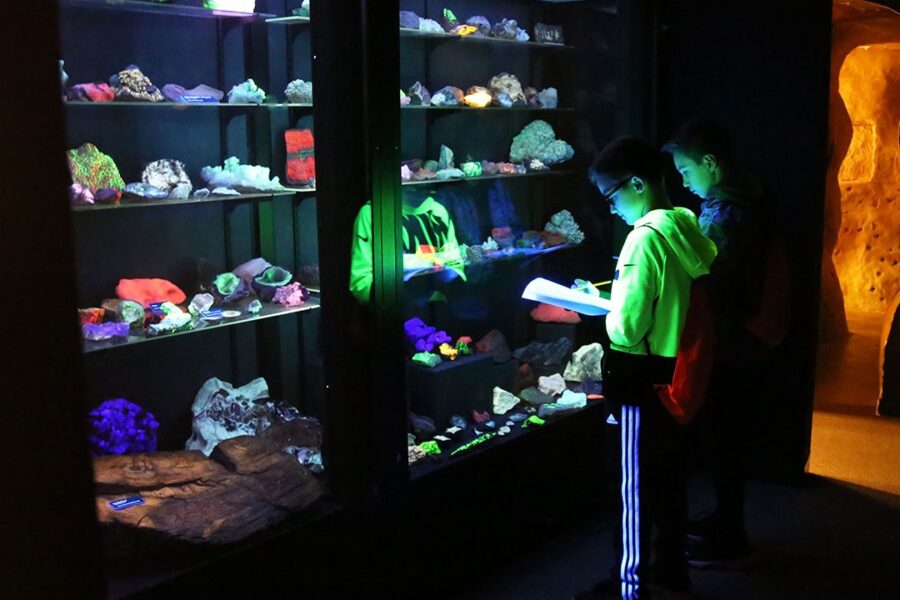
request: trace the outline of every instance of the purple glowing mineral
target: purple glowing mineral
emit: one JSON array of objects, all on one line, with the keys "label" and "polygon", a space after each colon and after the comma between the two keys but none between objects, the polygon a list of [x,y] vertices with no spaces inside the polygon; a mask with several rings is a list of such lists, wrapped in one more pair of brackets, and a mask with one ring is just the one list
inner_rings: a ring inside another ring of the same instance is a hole
[{"label": "purple glowing mineral", "polygon": [[146,411],[138,405],[123,399],[114,399],[105,401],[88,414],[90,452],[95,456],[110,454],[118,455],[143,452],[155,452],[157,446],[156,435],[159,425],[152,413]]}]

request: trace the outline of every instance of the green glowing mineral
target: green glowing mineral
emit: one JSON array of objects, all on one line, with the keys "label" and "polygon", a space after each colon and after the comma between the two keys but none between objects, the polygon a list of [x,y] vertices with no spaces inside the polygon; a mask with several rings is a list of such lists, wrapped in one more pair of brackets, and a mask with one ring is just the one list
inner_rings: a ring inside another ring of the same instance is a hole
[{"label": "green glowing mineral", "polygon": [[546,421],[538,416],[532,415],[522,423],[521,428],[527,428],[535,426],[540,426],[544,425]]},{"label": "green glowing mineral", "polygon": [[238,287],[240,283],[240,278],[233,273],[229,272],[218,274],[214,281],[214,285],[221,295],[227,296],[233,293]]},{"label": "green glowing mineral", "polygon": [[480,163],[476,162],[463,162],[460,166],[466,177],[478,177],[482,175],[482,167]]},{"label": "green glowing mineral", "polygon": [[440,356],[436,354],[428,352],[421,352],[413,355],[412,359],[415,363],[429,368],[433,368],[442,362],[442,360]]},{"label": "green glowing mineral", "polygon": [[436,441],[431,440],[423,442],[420,446],[421,450],[427,455],[436,455],[441,454],[441,449]]},{"label": "green glowing mineral", "polygon": [[92,193],[96,194],[98,190],[105,188],[113,188],[119,191],[124,190],[125,184],[112,158],[98,150],[96,146],[90,143],[86,143],[76,149],[68,150],[67,155],[72,182],[78,183],[89,189]]},{"label": "green glowing mineral", "polygon": [[453,11],[447,8],[443,8],[443,16],[446,21],[451,27],[459,24],[458,18],[455,15]]},{"label": "green glowing mineral", "polygon": [[498,435],[496,432],[491,432],[489,433],[485,433],[451,452],[451,456],[461,453],[470,449],[474,447],[482,444],[494,437]]}]

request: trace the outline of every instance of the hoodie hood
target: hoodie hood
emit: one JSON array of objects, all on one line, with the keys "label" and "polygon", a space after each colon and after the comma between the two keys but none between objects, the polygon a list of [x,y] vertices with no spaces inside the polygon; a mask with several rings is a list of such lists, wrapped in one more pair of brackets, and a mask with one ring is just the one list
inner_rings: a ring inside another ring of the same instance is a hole
[{"label": "hoodie hood", "polygon": [[726,178],[717,185],[712,187],[708,194],[708,198],[703,201],[703,205],[713,205],[723,202],[731,202],[741,205],[749,205],[758,204],[765,192],[764,188],[758,179],[748,173],[740,172]]},{"label": "hoodie hood", "polygon": [[647,226],[651,227],[664,237],[678,258],[683,267],[693,279],[709,273],[710,267],[717,254],[716,244],[702,233],[696,215],[688,209],[683,207],[677,207],[673,210],[658,209],[651,211],[635,222],[634,227]]}]

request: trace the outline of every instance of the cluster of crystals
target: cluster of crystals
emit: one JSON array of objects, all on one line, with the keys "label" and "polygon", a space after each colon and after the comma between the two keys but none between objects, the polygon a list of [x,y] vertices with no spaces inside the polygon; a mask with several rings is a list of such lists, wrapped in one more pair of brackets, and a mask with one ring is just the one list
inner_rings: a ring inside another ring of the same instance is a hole
[{"label": "cluster of crystals", "polygon": [[477,108],[492,106],[505,108],[524,107],[552,109],[558,107],[558,92],[556,88],[550,87],[540,91],[533,87],[524,87],[516,76],[505,72],[494,76],[486,86],[471,86],[464,91],[460,88],[451,85],[445,86],[433,94],[417,80],[406,92],[400,91],[400,105],[445,107],[466,106]]},{"label": "cluster of crystals", "polygon": [[[414,11],[399,11],[399,26],[404,29],[419,31],[423,33],[446,34],[464,37],[468,36],[477,37],[491,37],[511,41],[526,42],[530,40],[530,36],[523,28],[519,27],[516,20],[505,18],[493,25],[485,16],[475,15],[469,17],[463,24],[451,10],[446,8],[442,10],[443,24],[433,19],[419,17]],[[554,43],[558,44],[563,42],[561,28],[556,26],[537,23],[535,27],[536,41],[543,43]]]}]

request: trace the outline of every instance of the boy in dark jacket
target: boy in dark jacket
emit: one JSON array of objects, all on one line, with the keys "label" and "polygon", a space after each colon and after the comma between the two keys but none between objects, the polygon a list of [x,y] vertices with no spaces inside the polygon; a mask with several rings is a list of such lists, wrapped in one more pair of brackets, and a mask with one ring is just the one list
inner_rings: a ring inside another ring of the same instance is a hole
[{"label": "boy in dark jacket", "polygon": [[709,453],[717,505],[713,513],[688,525],[688,557],[693,566],[702,567],[739,561],[750,553],[744,522],[743,474],[747,443],[744,423],[748,400],[742,392],[753,379],[754,364],[763,356],[764,346],[743,327],[744,318],[757,312],[763,276],[763,250],[766,233],[764,226],[764,195],[759,185],[749,177],[740,173],[733,162],[729,136],[721,126],[712,120],[698,119],[687,122],[662,150],[671,154],[676,168],[682,177],[683,185],[702,200],[700,222],[703,232],[716,242],[719,252],[710,270],[710,283],[714,293],[718,343],[708,400],[704,411],[711,447]]},{"label": "boy in dark jacket", "polygon": [[614,213],[634,228],[626,238],[619,257],[611,291],[611,309],[605,320],[611,344],[604,369],[604,392],[613,409],[609,423],[617,428],[621,441],[621,518],[617,520],[615,576],[578,595],[577,598],[647,599],[651,594],[647,584],[653,525],[656,529],[656,582],[668,590],[687,591],[690,586],[683,554],[685,507],[682,455],[678,425],[662,404],[653,385],[670,383],[690,297],[692,280],[707,273],[717,252],[714,243],[702,234],[696,216],[685,208],[673,208],[664,186],[662,157],[659,152],[637,138],[622,138],[605,147],[590,169],[590,177]]}]

